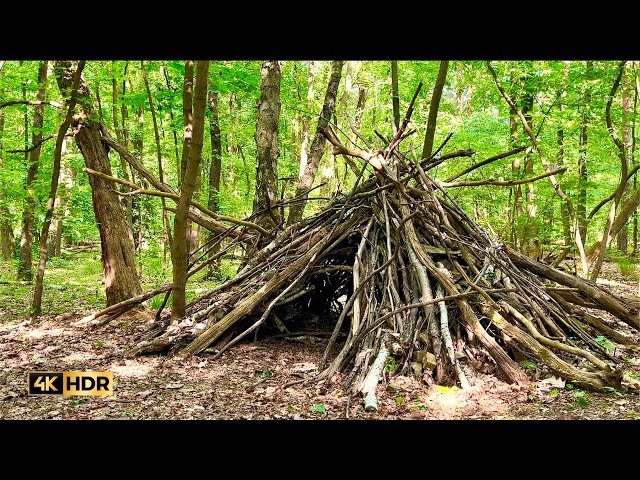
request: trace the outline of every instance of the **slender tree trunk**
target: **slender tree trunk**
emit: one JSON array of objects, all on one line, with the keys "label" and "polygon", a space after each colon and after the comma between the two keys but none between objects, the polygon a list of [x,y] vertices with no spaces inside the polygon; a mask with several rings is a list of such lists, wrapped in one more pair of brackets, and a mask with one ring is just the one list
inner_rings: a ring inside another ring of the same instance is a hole
[{"label": "slender tree trunk", "polygon": [[[33,297],[31,307],[31,314],[36,315],[40,314],[43,288],[43,283],[46,264],[48,257],[47,245],[48,241],[48,234],[54,212],[55,202],[60,171],[62,152],[62,148],[64,137],[72,121],[77,101],[77,96],[80,85],[82,71],[86,63],[83,59],[77,65],[72,77],[72,84],[68,101],[68,109],[65,117],[58,131],[54,154],[54,161],[51,180],[49,196],[44,220],[40,237],[40,251],[38,269],[36,275]],[[61,93],[65,93],[61,87]]]},{"label": "slender tree trunk", "polygon": [[[320,132],[328,126],[328,119],[334,114],[337,93],[342,71],[344,61],[332,61],[331,73],[325,96],[323,107],[311,148],[311,153],[303,174],[298,182],[295,195],[295,198],[302,200],[307,198],[308,192],[312,185],[316,175],[318,167],[324,152],[326,140],[325,136]],[[306,204],[305,200],[300,202],[291,204],[289,211],[288,226],[301,221]]]},{"label": "slender tree trunk", "polygon": [[[622,140],[628,153],[632,150],[631,124],[632,108],[632,95],[634,83],[632,77],[631,65],[625,69],[622,92],[622,107],[623,111],[622,122]],[[626,223],[617,234],[617,249],[628,254],[628,229]],[[630,195],[630,181],[626,181],[621,199],[621,204],[623,205],[628,202]],[[626,169],[629,170],[629,157],[624,159],[627,164]]]},{"label": "slender tree trunk", "polygon": [[591,88],[589,83],[593,67],[593,61],[586,61],[586,71],[585,76],[587,84],[583,100],[582,124],[580,132],[579,143],[578,174],[578,191],[576,207],[576,212],[579,232],[586,245],[587,233],[587,218],[586,214],[587,194],[588,172],[586,159],[588,142],[589,112],[591,97]]},{"label": "slender tree trunk", "polygon": [[[180,164],[180,156],[178,144],[178,139],[176,130],[173,126],[174,118],[173,107],[173,103],[169,108],[170,119],[172,128],[171,129],[172,135],[173,135],[176,166],[176,171],[179,172],[181,171]],[[162,71],[164,76],[167,89],[173,92],[173,88],[170,82],[168,74],[166,68],[163,66],[161,66]]]},{"label": "slender tree trunk", "polygon": [[[573,242],[571,232],[571,222],[567,208],[565,203],[563,201],[560,205],[560,210],[563,230],[564,242],[565,247],[569,247]],[[559,169],[564,165],[565,159],[565,149],[564,130],[562,124],[561,124],[557,131],[557,140],[558,150],[557,163]],[[564,100],[566,96],[567,84],[569,72],[569,63],[565,62],[563,78],[563,82],[559,96],[561,100],[559,107],[559,111],[562,112],[564,108]]]},{"label": "slender tree trunk", "polygon": [[194,71],[194,61],[185,61],[185,71],[183,87],[183,144],[181,161],[180,166],[179,187],[186,170],[186,166],[190,157],[190,148],[192,139],[193,123],[193,93]]},{"label": "slender tree trunk", "polygon": [[256,221],[269,229],[282,224],[278,209],[272,209],[272,205],[276,204],[278,195],[277,180],[277,163],[279,155],[278,140],[278,131],[281,105],[280,98],[281,72],[279,61],[271,60],[263,63],[261,73],[261,92],[257,113],[255,139],[256,145],[256,183],[253,204],[253,213],[268,212]]},{"label": "slender tree trunk", "polygon": [[[637,164],[635,155],[636,145],[636,135],[635,137],[636,127],[637,104],[638,96],[638,86],[637,63],[633,61],[634,67],[634,74],[633,79],[635,84],[632,123],[632,130],[631,135],[632,141],[631,154],[631,162],[634,169]],[[631,255],[634,259],[637,255],[638,249],[638,215],[637,211],[633,211],[633,247]],[[637,171],[633,176],[633,189],[635,192],[638,188],[637,181]],[[626,202],[629,203],[630,199]]]},{"label": "slender tree trunk", "polygon": [[[533,182],[526,185],[526,208],[527,216],[526,221],[521,231],[520,238],[521,244],[525,246],[524,250],[526,254],[534,258],[539,254],[540,248],[536,219],[537,215],[537,205],[535,199],[535,190]],[[529,125],[532,126],[534,99],[534,92],[531,84],[532,70],[531,61],[523,62],[526,68],[525,75],[521,80],[523,88],[520,110]],[[529,177],[533,176],[533,157],[531,152],[525,152],[524,161],[524,171],[525,177]]]},{"label": "slender tree trunk", "polygon": [[[0,250],[4,261],[11,261],[12,250],[11,219],[9,210],[6,204],[6,197],[5,190],[2,184],[0,182]],[[4,125],[5,123],[4,110],[0,109],[0,167],[2,167],[4,163]],[[4,65],[4,61],[1,61],[0,69]],[[3,93],[0,89],[0,96],[1,98]]]},{"label": "slender tree trunk", "polygon": [[[22,219],[22,229],[17,279],[22,280],[31,281],[33,277],[32,268],[32,252],[34,221],[34,217],[36,204],[35,197],[35,181],[39,166],[39,159],[41,151],[41,147],[44,112],[45,105],[42,103],[35,106],[32,133],[32,145],[36,147],[28,153],[27,171],[27,175],[25,184],[26,196],[26,203]],[[38,74],[38,88],[36,98],[37,101],[44,102],[46,98],[47,60],[40,62]]]},{"label": "slender tree trunk", "polygon": [[175,326],[185,314],[185,289],[187,277],[188,258],[187,241],[187,215],[200,166],[204,133],[204,117],[207,100],[207,94],[209,61],[198,61],[196,73],[191,136],[190,156],[184,165],[185,171],[182,181],[180,196],[174,218],[174,239],[172,251],[173,279],[171,323]]},{"label": "slender tree trunk", "polygon": [[598,277],[604,258],[607,248],[620,230],[624,227],[629,217],[623,219],[617,230],[613,231],[611,228],[616,218],[616,211],[623,195],[627,181],[628,165],[626,146],[619,138],[611,118],[611,109],[613,100],[620,85],[624,71],[626,61],[620,62],[618,74],[613,84],[611,92],[607,101],[605,112],[607,128],[615,145],[619,151],[619,156],[621,164],[620,182],[615,191],[613,200],[611,204],[609,213],[605,227],[599,247],[593,250],[592,258],[595,257],[591,270],[591,280],[595,281]]},{"label": "slender tree trunk", "polygon": [[[141,70],[146,90],[151,112],[154,129],[154,133],[158,165],[158,178],[161,183],[165,183],[164,176],[164,168],[162,158],[162,153],[158,125],[155,107],[149,84],[148,78],[144,64],[144,61],[141,61]],[[162,212],[162,219],[165,232],[165,237],[163,253],[163,264],[166,260],[167,249],[171,248],[172,240],[165,199],[161,196]]]},{"label": "slender tree trunk", "polygon": [[[120,125],[118,118],[118,104],[121,103],[119,98],[117,82],[115,71],[115,61],[112,61],[112,113],[114,129],[118,143],[125,145],[127,145],[127,141],[125,140],[124,125],[124,113],[123,114],[123,123]],[[127,213],[126,218],[130,229],[132,229],[132,196],[123,196],[121,200],[123,203]],[[121,169],[123,173],[123,178],[127,181],[131,181],[131,178],[129,174],[129,167],[123,156],[119,154]],[[129,192],[131,188],[124,186],[120,186],[123,192]],[[126,107],[122,104],[123,113],[126,111]]]},{"label": "slender tree trunk", "polygon": [[393,132],[395,136],[395,134],[400,125],[400,109],[399,98],[398,75],[398,61],[391,61],[391,68],[392,90],[393,121]]},{"label": "slender tree trunk", "polygon": [[432,95],[424,143],[422,154],[423,159],[430,157],[432,153],[436,128],[437,118],[442,92],[445,84],[449,62],[448,60],[444,60],[439,63],[440,65],[437,78]]},{"label": "slender tree trunk", "polygon": [[[92,191],[92,201],[97,225],[100,232],[107,302],[108,307],[141,293],[139,278],[135,266],[133,239],[115,189],[114,182],[90,174],[89,179]],[[87,167],[111,176],[110,162],[102,138],[102,125],[92,120],[92,94],[86,83],[81,76],[79,92],[78,111],[72,123],[76,132],[75,139]],[[61,92],[68,92],[71,86],[73,73],[76,69],[73,62],[61,61],[56,63],[57,79]]]},{"label": "slender tree trunk", "polygon": [[[300,156],[299,178],[301,178],[305,170],[308,158],[308,151],[310,132],[310,123],[309,114],[304,114],[302,117],[302,136]],[[309,67],[307,84],[306,109],[308,112],[312,110],[314,97],[314,84],[316,72],[315,72],[317,65],[314,61],[309,61]]]},{"label": "slender tree trunk", "polygon": [[[221,173],[222,150],[221,135],[219,123],[218,92],[211,92],[209,95],[209,108],[210,116],[209,120],[210,128],[211,152],[211,159],[209,173],[209,177],[208,200],[207,205],[210,210],[217,213],[219,209],[220,181]],[[210,251],[210,256],[213,256],[219,252],[221,244],[217,243]],[[210,272],[214,272],[217,268],[219,262],[215,262],[209,266]],[[207,241],[211,241],[216,234],[209,231]]]}]

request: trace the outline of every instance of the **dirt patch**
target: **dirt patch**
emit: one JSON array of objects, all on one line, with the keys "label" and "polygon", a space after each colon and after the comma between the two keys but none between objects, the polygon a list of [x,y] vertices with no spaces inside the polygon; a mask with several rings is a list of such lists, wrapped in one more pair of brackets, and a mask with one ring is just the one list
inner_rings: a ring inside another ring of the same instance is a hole
[{"label": "dirt patch", "polygon": [[[135,346],[134,337],[152,323],[152,313],[137,311],[121,317],[104,327],[93,330],[76,324],[83,314],[48,315],[33,322],[6,319],[0,328],[0,418],[7,419],[371,419],[640,419],[640,399],[638,395],[614,391],[607,393],[585,392],[556,379],[546,370],[530,368],[531,385],[523,387],[505,384],[489,373],[473,375],[468,367],[472,387],[464,390],[454,387],[429,386],[419,379],[402,376],[387,377],[378,387],[380,410],[376,413],[364,413],[360,397],[345,394],[338,382],[326,387],[306,382],[316,373],[327,339],[308,338],[302,343],[283,338],[269,338],[236,346],[214,362],[209,354],[182,360],[160,356],[146,356],[125,360],[121,353]],[[28,371],[71,371],[112,371],[114,376],[114,395],[107,397],[66,397],[28,396],[26,380]],[[605,264],[606,278],[615,278],[616,284],[606,287],[629,297],[637,291],[637,283],[615,274],[615,264]],[[613,354],[625,361],[632,374],[640,379],[640,350],[635,346],[624,348],[617,346]],[[604,316],[613,326],[638,339],[638,334]]]}]

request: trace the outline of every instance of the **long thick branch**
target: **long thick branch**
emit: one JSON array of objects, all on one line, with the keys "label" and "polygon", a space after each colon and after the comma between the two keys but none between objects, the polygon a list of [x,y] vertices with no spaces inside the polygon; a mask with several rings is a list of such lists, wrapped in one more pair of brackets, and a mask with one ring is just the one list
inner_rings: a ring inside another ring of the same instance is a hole
[{"label": "long thick branch", "polygon": [[521,146],[513,149],[509,151],[489,158],[485,160],[473,165],[462,171],[446,179],[445,182],[451,182],[460,177],[467,174],[476,169],[493,162],[513,155],[525,150],[528,146]]},{"label": "long thick branch", "polygon": [[57,102],[49,101],[42,101],[20,100],[12,100],[0,103],[0,109],[10,106],[17,105],[36,105],[34,106],[43,105],[48,105],[53,106],[60,109],[63,105]]},{"label": "long thick branch", "polygon": [[[616,192],[617,191],[613,191],[608,197],[604,199],[595,206],[589,214],[587,218],[592,219],[595,214],[599,211],[599,209],[615,198]],[[630,180],[633,175],[640,169],[640,165],[637,165],[629,172],[626,178],[625,183]]]},{"label": "long thick branch", "polygon": [[[160,197],[169,198],[177,202],[180,196],[175,193],[163,191],[146,189],[137,185],[132,182],[120,179],[85,167],[83,170],[88,173],[129,187],[134,190],[127,194],[143,194]],[[270,233],[260,226],[250,222],[223,215],[219,215],[203,206],[197,202],[191,201],[190,205],[218,221],[225,221],[257,230],[264,235],[268,236]]]},{"label": "long thick branch", "polygon": [[473,181],[451,182],[438,182],[441,187],[450,188],[466,186],[480,186],[484,185],[503,186],[513,186],[531,183],[544,178],[561,173],[562,173],[568,169],[564,167],[537,176],[519,180],[502,180],[488,179]]}]

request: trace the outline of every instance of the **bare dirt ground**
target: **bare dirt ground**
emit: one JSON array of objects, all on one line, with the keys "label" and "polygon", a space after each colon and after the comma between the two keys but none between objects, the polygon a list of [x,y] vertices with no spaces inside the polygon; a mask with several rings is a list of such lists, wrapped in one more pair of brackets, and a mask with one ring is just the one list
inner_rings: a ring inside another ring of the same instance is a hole
[{"label": "bare dirt ground", "polygon": [[[215,362],[207,355],[181,360],[154,355],[125,360],[121,353],[134,345],[133,337],[151,324],[151,313],[137,313],[121,317],[105,327],[93,330],[74,325],[83,315],[76,312],[64,315],[42,317],[30,322],[16,320],[0,323],[0,419],[415,419],[640,419],[640,396],[624,392],[599,393],[579,391],[537,369],[530,369],[531,385],[518,387],[504,383],[489,373],[474,377],[472,388],[464,390],[436,386],[428,387],[417,379],[402,376],[388,377],[378,387],[380,410],[376,413],[365,413],[359,397],[346,395],[337,383],[327,387],[299,381],[312,378],[322,354],[326,340],[302,343],[267,338],[254,343],[239,344]],[[72,371],[112,371],[114,378],[114,395],[106,397],[62,396],[28,396],[27,391],[27,371]],[[626,280],[618,274],[614,265],[608,265],[604,275],[617,284],[609,287],[629,296],[637,294],[637,282]],[[632,347],[626,349],[616,348],[615,354],[624,358],[636,377],[640,377],[640,349]]]}]

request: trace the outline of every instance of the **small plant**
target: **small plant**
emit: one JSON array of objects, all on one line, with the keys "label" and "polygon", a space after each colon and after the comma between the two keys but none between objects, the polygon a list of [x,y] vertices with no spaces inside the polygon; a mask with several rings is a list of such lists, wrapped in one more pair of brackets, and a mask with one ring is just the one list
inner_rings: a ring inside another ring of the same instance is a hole
[{"label": "small plant", "polygon": [[132,410],[124,410],[123,409],[122,414],[129,417],[133,416],[135,412]]},{"label": "small plant", "polygon": [[615,388],[613,387],[608,386],[604,386],[603,389],[608,392],[616,395],[622,397],[623,395],[622,393]]},{"label": "small plant", "polygon": [[399,405],[403,404],[405,400],[404,401],[404,397],[400,396],[399,396],[395,398],[395,401],[398,406]]},{"label": "small plant", "polygon": [[273,375],[274,371],[274,370],[270,368],[263,371],[260,371],[259,374],[260,378],[265,378],[269,377]]},{"label": "small plant", "polygon": [[587,392],[583,390],[579,390],[581,391],[575,391],[573,395],[576,402],[578,406],[584,408],[588,406],[589,405]]},{"label": "small plant", "polygon": [[409,409],[412,411],[417,411],[415,410],[424,411],[428,411],[428,407],[423,403],[421,402],[417,402]]},{"label": "small plant", "polygon": [[550,396],[553,397],[554,397],[558,395],[559,393],[557,389],[553,389],[552,391],[551,389]]},{"label": "small plant", "polygon": [[71,401],[74,406],[78,406],[83,404],[86,403],[86,399],[75,399]]},{"label": "small plant", "polygon": [[538,365],[536,364],[538,363],[534,362],[525,360],[523,361],[521,361],[520,364],[526,371],[531,371],[536,369]]},{"label": "small plant", "polygon": [[93,344],[97,347],[104,347],[106,345],[105,342],[101,340],[98,340]]},{"label": "small plant", "polygon": [[396,367],[395,361],[393,357],[391,356],[387,356],[385,360],[385,364],[384,368],[385,372],[391,373],[395,371]]},{"label": "small plant", "polygon": [[613,351],[615,347],[614,346],[614,345],[609,339],[604,336],[599,336],[594,338],[595,341],[601,345],[607,350],[609,351]]},{"label": "small plant", "polygon": [[574,385],[570,383],[566,383],[565,388],[569,390],[570,390],[574,389]]},{"label": "small plant", "polygon": [[325,414],[327,411],[327,409],[325,405],[323,404],[314,404],[312,408],[309,410],[313,413]]},{"label": "small plant", "polygon": [[634,278],[637,276],[636,267],[636,263],[627,258],[623,257],[617,260],[618,268],[621,274],[626,277]]}]

